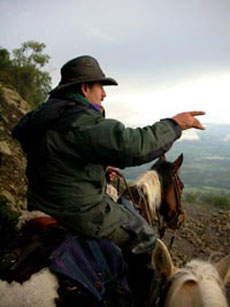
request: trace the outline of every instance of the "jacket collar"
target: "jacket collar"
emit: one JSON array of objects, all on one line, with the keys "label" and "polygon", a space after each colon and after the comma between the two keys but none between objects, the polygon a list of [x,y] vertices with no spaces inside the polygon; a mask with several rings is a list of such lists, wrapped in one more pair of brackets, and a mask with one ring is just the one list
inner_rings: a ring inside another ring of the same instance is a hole
[{"label": "jacket collar", "polygon": [[95,104],[89,102],[89,100],[82,96],[82,95],[74,93],[69,93],[68,92],[67,97],[78,101],[84,104],[87,104],[88,105],[93,109],[100,113],[104,116],[105,112],[104,108],[103,107],[103,106]]}]

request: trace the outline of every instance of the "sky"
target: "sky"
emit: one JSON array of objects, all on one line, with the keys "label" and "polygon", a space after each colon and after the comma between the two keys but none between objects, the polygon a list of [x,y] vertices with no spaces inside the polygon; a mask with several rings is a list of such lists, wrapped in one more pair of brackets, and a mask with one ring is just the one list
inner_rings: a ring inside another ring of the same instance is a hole
[{"label": "sky", "polygon": [[52,57],[46,69],[52,77],[52,83],[55,87],[60,80],[60,67],[70,59],[80,55],[91,55],[97,58],[107,76],[115,78],[120,86],[110,86],[105,88],[107,96],[104,102],[107,117],[119,119],[126,125],[133,127],[149,125],[163,118],[171,117],[180,112],[196,110],[206,111],[206,115],[199,119],[204,123],[230,123],[230,0],[101,0],[97,1],[93,0],[0,0],[0,46],[11,50],[19,47],[24,41],[33,40],[46,43],[45,52]]}]

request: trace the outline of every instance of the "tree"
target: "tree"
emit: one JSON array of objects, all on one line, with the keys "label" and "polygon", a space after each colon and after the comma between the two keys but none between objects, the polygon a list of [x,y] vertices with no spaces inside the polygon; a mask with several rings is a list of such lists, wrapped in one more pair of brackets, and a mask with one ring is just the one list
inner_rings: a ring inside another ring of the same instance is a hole
[{"label": "tree", "polygon": [[16,66],[21,67],[29,66],[40,67],[38,68],[43,67],[49,62],[50,56],[46,54],[42,54],[43,50],[46,46],[44,43],[40,43],[35,41],[27,41],[29,42],[24,42],[21,47],[22,48],[14,49],[13,52],[14,57],[13,62]]},{"label": "tree", "polygon": [[47,54],[43,53],[45,47],[46,47],[44,43],[40,43],[35,41],[27,41],[22,44],[21,47],[13,50],[13,56],[11,60],[10,56],[10,52],[6,49],[0,47],[0,82],[9,85],[13,86],[21,96],[33,106],[33,107],[42,102],[47,98],[48,93],[51,89],[51,78],[48,72],[44,71],[44,66],[48,63],[50,58]]},{"label": "tree", "polygon": [[8,50],[4,48],[0,48],[0,64],[1,70],[8,66],[9,64],[10,62],[11,64],[10,58],[10,54]]},{"label": "tree", "polygon": [[12,63],[10,59],[10,53],[7,49],[3,48],[0,48],[0,82],[7,84],[11,84],[12,82]]},{"label": "tree", "polygon": [[43,67],[48,63],[50,58],[49,55],[43,53],[44,48],[46,47],[44,43],[40,43],[35,41],[29,41],[23,43],[20,48],[13,50],[13,56],[12,63],[14,71],[13,79],[14,79],[13,85],[22,97],[34,106],[44,101],[47,97],[48,92],[51,90],[51,78],[48,72],[42,70]]}]

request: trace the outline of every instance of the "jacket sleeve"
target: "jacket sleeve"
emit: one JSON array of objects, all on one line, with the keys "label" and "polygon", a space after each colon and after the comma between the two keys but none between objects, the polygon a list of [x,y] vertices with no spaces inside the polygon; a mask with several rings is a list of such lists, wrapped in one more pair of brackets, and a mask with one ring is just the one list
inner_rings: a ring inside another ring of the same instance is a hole
[{"label": "jacket sleeve", "polygon": [[95,125],[81,126],[73,130],[74,138],[77,147],[77,151],[89,162],[115,166],[121,168],[131,166],[135,166],[152,161],[153,160],[170,149],[175,140],[181,136],[181,128],[173,119],[165,119],[155,123],[155,124],[141,128],[126,128],[121,122],[110,119],[103,119]]}]

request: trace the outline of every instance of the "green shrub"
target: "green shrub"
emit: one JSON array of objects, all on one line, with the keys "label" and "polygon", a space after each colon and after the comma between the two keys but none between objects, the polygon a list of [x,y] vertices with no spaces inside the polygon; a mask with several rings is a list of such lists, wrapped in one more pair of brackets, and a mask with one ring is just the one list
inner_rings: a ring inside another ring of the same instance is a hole
[{"label": "green shrub", "polygon": [[220,195],[212,193],[203,193],[201,197],[201,201],[202,203],[206,203],[214,206],[222,208],[226,208],[230,207],[230,200],[228,196],[226,195]]},{"label": "green shrub", "polygon": [[223,195],[211,192],[191,191],[187,191],[183,193],[183,197],[182,199],[184,202],[202,204],[209,205],[221,208],[230,208],[230,197],[227,195],[223,194]]},{"label": "green shrub", "polygon": [[182,200],[185,202],[192,203],[196,203],[197,201],[197,193],[193,192],[184,192],[183,195]]}]

